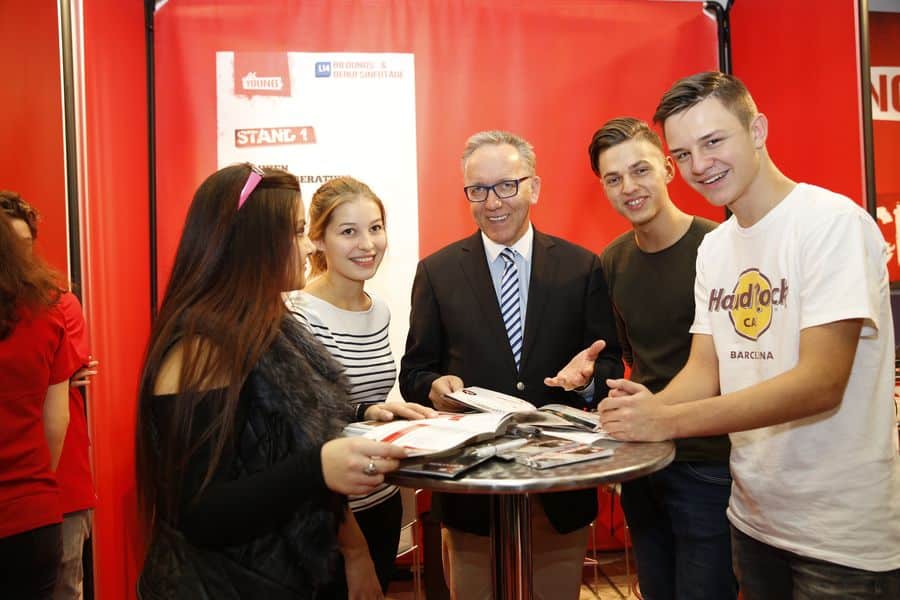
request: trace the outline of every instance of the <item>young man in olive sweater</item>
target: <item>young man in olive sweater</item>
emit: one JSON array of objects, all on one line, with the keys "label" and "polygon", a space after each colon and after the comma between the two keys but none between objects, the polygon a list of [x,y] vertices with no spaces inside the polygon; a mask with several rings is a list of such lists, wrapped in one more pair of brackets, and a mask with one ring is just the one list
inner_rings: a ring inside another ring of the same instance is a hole
[{"label": "young man in olive sweater", "polygon": [[[631,223],[632,228],[613,241],[600,256],[615,314],[624,359],[631,369],[631,379],[659,392],[686,363],[691,343],[690,327],[694,316],[694,284],[697,249],[705,234],[717,226],[714,222],[681,212],[669,198],[667,187],[674,175],[674,164],[664,153],[659,137],[642,121],[627,116],[610,120],[594,134],[589,150],[592,171],[600,178],[611,206]],[[665,470],[622,484],[622,503],[634,545],[641,591],[645,600],[704,599],[717,600],[735,598],[738,590],[732,570],[729,526],[726,515],[731,483],[728,464],[730,446],[727,436],[678,439],[675,461]],[[562,378],[579,376],[576,369],[561,373]],[[581,380],[572,380],[567,385],[580,385]]]}]

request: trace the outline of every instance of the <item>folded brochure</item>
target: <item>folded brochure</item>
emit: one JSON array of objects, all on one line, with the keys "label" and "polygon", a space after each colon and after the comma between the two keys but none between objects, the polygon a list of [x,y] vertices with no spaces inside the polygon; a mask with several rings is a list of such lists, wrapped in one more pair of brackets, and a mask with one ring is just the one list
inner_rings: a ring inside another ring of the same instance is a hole
[{"label": "folded brochure", "polygon": [[611,448],[605,448],[564,439],[548,437],[541,437],[529,441],[525,444],[496,455],[503,459],[510,460],[537,469],[543,469],[573,464],[612,456],[615,451]]},{"label": "folded brochure", "polygon": [[412,420],[397,420],[388,422],[368,421],[352,423],[343,428],[346,435],[359,435],[375,441],[387,442],[404,447],[409,457],[432,455],[446,453],[467,444],[491,439],[503,434],[512,423],[511,415],[496,413],[441,413],[435,418]]},{"label": "folded brochure", "polygon": [[476,453],[474,448],[464,448],[458,452],[448,455],[429,456],[406,459],[402,460],[397,472],[404,473],[431,476],[441,478],[452,479],[488,460],[492,456]]},{"label": "folded brochure", "polygon": [[598,415],[562,404],[549,404],[538,408],[525,400],[512,396],[483,388],[472,386],[447,394],[447,397],[473,409],[486,413],[497,413],[514,415],[517,422],[549,427],[568,428],[594,432],[602,431]]}]

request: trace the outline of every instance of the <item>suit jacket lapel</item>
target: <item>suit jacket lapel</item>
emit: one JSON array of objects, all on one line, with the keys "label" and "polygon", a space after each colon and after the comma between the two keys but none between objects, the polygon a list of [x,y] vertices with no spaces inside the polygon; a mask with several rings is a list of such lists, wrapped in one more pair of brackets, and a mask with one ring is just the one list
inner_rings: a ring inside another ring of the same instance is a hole
[{"label": "suit jacket lapel", "polygon": [[468,284],[479,307],[489,327],[489,331],[485,332],[484,339],[485,344],[496,344],[498,354],[507,357],[508,366],[515,372],[515,362],[509,345],[507,332],[501,316],[499,305],[488,266],[480,231],[467,238],[462,246],[460,262]]},{"label": "suit jacket lapel", "polygon": [[558,259],[552,251],[555,242],[549,237],[535,230],[533,243],[531,273],[529,286],[528,299],[521,364],[524,370],[530,352],[534,346],[537,337],[542,315],[548,300],[552,293],[558,265]]}]

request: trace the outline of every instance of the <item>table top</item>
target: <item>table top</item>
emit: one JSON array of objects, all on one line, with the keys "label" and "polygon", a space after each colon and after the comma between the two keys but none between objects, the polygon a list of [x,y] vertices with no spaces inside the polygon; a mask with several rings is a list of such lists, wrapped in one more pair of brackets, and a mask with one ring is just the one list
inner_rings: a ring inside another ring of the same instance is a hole
[{"label": "table top", "polygon": [[603,484],[628,480],[660,470],[669,464],[674,458],[675,448],[671,441],[648,443],[622,442],[602,440],[596,446],[613,448],[615,452],[612,456],[569,465],[539,470],[513,462],[507,462],[495,457],[465,473],[456,479],[443,479],[424,475],[393,472],[386,474],[386,481],[400,486],[455,493],[512,494],[553,492],[588,488]]}]

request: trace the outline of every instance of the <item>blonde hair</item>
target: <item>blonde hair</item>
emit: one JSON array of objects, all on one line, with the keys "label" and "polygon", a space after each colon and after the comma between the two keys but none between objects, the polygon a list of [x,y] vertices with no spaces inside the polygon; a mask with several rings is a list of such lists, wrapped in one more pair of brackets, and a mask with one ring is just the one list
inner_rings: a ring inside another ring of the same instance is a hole
[{"label": "blonde hair", "polygon": [[[383,203],[368,185],[350,176],[342,176],[328,181],[320,186],[314,194],[311,200],[309,210],[309,239],[315,242],[324,239],[326,229],[335,210],[340,206],[359,197],[366,198],[375,202],[381,213],[382,221],[386,223],[386,217]],[[310,277],[316,277],[326,272],[328,268],[327,262],[324,252],[317,249],[309,258],[311,268]]]}]

